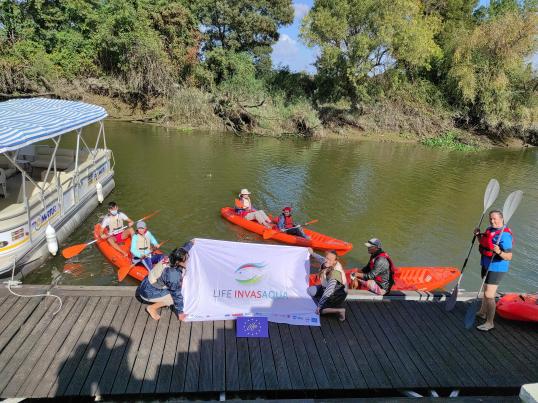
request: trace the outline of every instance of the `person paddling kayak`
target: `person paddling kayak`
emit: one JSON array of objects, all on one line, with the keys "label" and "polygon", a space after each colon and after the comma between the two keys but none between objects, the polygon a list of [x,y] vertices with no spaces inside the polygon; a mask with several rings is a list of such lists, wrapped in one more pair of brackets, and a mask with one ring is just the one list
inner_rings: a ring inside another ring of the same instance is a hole
[{"label": "person paddling kayak", "polygon": [[148,229],[146,223],[143,221],[137,221],[136,226],[137,232],[132,237],[131,246],[130,251],[133,257],[131,262],[135,264],[141,262],[149,270],[153,269],[153,265],[162,259],[163,255],[159,254],[152,254],[154,248],[158,247],[158,242]]},{"label": "person paddling kayak", "polygon": [[[134,223],[129,217],[119,210],[117,203],[111,201],[108,205],[108,213],[104,218],[101,224],[101,231],[100,235],[102,239],[107,239],[111,246],[125,256],[128,256],[128,253],[122,250],[118,244],[122,242],[135,233],[132,227]],[[124,221],[128,221],[128,228],[124,230]],[[104,233],[106,229],[107,233]]]},{"label": "person paddling kayak", "polygon": [[313,298],[317,305],[316,314],[323,314],[338,313],[340,322],[345,320],[346,311],[342,306],[347,296],[347,281],[345,273],[339,261],[335,251],[327,251],[324,257],[313,252],[312,248],[308,248],[310,255],[316,259],[320,264],[319,277],[322,285],[312,286],[307,289],[307,293]]},{"label": "person paddling kayak", "polygon": [[189,241],[181,247],[175,249],[166,257],[154,265],[153,269],[147,275],[137,289],[137,293],[143,300],[152,303],[145,309],[154,320],[159,320],[160,316],[157,310],[166,306],[173,306],[176,314],[179,320],[183,320],[185,316],[183,313],[183,297],[181,289],[189,251],[192,247],[195,241]]},{"label": "person paddling kayak", "polygon": [[380,239],[373,238],[364,244],[368,249],[370,256],[369,262],[360,272],[352,273],[351,277],[353,289],[365,289],[379,295],[385,295],[389,293],[391,288],[394,284],[394,265],[389,255],[383,251]]},{"label": "person paddling kayak", "polygon": [[279,230],[288,234],[301,237],[307,239],[311,239],[304,232],[300,226],[296,226],[293,220],[292,213],[292,207],[284,207],[278,221],[277,225]]},{"label": "person paddling kayak", "polygon": [[239,195],[239,199],[235,199],[235,208],[236,214],[241,216],[250,221],[255,220],[260,224],[264,226],[269,229],[272,229],[272,223],[270,219],[267,215],[263,210],[256,210],[253,206],[250,197],[250,192],[246,189],[242,189]]},{"label": "person paddling kayak", "polygon": [[481,274],[482,278],[486,277],[485,282],[484,296],[481,307],[477,314],[478,318],[485,319],[485,322],[477,327],[478,330],[484,331],[488,331],[494,328],[494,319],[496,307],[495,297],[497,292],[498,287],[505,273],[509,272],[509,265],[512,258],[513,235],[511,230],[506,226],[501,234],[501,231],[504,225],[503,213],[499,210],[492,210],[489,215],[490,226],[482,234],[477,227],[474,232],[479,241],[479,251],[481,255]]}]

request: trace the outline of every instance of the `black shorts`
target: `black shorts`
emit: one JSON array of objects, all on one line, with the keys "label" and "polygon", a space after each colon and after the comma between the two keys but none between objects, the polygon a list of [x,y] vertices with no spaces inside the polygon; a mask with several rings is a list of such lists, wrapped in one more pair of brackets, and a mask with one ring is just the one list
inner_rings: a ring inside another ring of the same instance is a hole
[{"label": "black shorts", "polygon": [[486,271],[488,270],[486,268],[482,266],[481,276],[483,279],[487,272],[487,276],[485,282],[485,284],[494,285],[499,285],[505,273],[506,272],[500,272]]}]

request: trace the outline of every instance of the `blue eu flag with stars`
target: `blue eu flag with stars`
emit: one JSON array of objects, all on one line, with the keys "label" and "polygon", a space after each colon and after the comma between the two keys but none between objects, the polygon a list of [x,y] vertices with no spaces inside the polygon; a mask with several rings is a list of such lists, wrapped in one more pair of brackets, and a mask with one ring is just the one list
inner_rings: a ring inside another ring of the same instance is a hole
[{"label": "blue eu flag with stars", "polygon": [[238,317],[236,321],[236,337],[247,337],[264,338],[268,338],[268,321],[266,317]]}]

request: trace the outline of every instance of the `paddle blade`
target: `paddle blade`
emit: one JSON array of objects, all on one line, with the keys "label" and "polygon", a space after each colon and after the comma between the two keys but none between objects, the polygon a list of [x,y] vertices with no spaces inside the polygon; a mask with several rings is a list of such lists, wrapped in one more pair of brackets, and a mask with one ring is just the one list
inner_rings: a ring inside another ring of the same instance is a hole
[{"label": "paddle blade", "polygon": [[130,266],[125,265],[125,266],[120,267],[118,271],[118,279],[120,282],[123,281],[128,274],[129,272],[132,267],[132,265]]},{"label": "paddle blade", "polygon": [[495,179],[491,179],[488,184],[486,190],[484,194],[484,208],[483,212],[485,213],[488,208],[492,205],[498,196],[500,188],[499,182]]},{"label": "paddle blade", "polygon": [[448,312],[452,311],[457,301],[457,298],[459,290],[459,285],[457,284],[450,295],[447,299],[445,303],[445,310]]},{"label": "paddle blade", "polygon": [[465,316],[464,320],[464,324],[466,329],[470,329],[474,326],[476,317],[476,313],[477,313],[480,302],[477,298],[471,304],[467,310]]},{"label": "paddle blade", "polygon": [[82,252],[88,245],[89,244],[85,243],[83,244],[79,244],[68,247],[62,250],[62,256],[66,259],[72,258]]},{"label": "paddle blade", "polygon": [[266,240],[271,238],[278,232],[275,230],[267,230],[263,232],[263,238]]},{"label": "paddle blade", "polygon": [[506,225],[515,211],[519,205],[523,195],[523,191],[518,190],[511,193],[507,198],[503,206],[503,216],[505,225]]}]

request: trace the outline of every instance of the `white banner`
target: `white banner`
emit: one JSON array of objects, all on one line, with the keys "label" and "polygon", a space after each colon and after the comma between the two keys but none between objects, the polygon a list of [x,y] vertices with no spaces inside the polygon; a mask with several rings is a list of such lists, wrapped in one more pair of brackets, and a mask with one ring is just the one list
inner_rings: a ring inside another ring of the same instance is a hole
[{"label": "white banner", "polygon": [[233,319],[240,316],[262,316],[273,322],[302,325],[320,326],[319,317],[315,312],[316,305],[307,293],[309,269],[309,256],[306,248],[263,244],[243,243],[202,239],[196,239],[195,244],[190,251],[186,274],[183,282],[184,310],[188,321],[222,320]]}]

